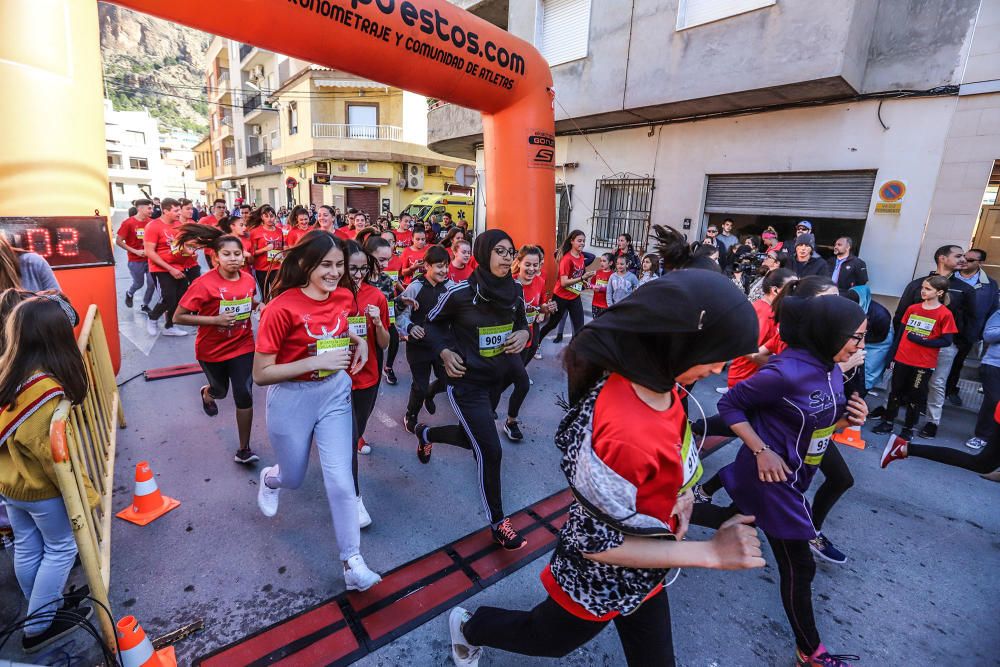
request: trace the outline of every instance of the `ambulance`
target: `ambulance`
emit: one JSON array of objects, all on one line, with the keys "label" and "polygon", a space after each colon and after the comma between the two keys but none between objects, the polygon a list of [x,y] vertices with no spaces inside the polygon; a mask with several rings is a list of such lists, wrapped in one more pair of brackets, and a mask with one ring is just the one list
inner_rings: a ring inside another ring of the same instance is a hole
[{"label": "ambulance", "polygon": [[462,219],[468,220],[469,229],[473,228],[473,219],[475,203],[473,197],[466,195],[460,195],[444,193],[426,193],[413,200],[404,212],[416,219],[425,222],[429,222],[432,215],[437,215],[439,219],[446,213],[450,213],[456,223]]}]

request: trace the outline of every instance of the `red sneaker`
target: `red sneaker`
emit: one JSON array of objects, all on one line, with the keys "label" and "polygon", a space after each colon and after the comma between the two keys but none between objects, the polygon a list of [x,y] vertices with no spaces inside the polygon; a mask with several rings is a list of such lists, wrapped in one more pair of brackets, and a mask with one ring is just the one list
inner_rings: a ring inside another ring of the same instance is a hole
[{"label": "red sneaker", "polygon": [[371,453],[372,449],[370,445],[366,443],[365,439],[362,436],[357,443],[357,449],[360,454],[367,455]]},{"label": "red sneaker", "polygon": [[881,459],[881,468],[885,468],[893,461],[907,458],[908,441],[896,435],[891,435],[888,440],[883,452]]}]

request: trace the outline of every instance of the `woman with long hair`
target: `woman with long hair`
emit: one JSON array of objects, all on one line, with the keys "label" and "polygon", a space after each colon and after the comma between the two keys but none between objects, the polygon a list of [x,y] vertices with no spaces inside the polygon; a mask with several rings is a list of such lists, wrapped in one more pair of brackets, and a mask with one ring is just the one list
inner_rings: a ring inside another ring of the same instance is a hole
[{"label": "woman with long hair", "polygon": [[[89,607],[74,609],[74,604],[63,598],[63,590],[77,554],[73,531],[55,476],[49,432],[53,414],[61,398],[79,404],[88,392],[87,371],[73,333],[78,316],[63,295],[49,292],[38,296],[7,290],[0,297],[0,313],[6,347],[0,355],[0,500],[5,504],[14,535],[14,572],[28,605],[21,646],[24,652],[33,653],[68,634],[90,615]],[[100,500],[84,474],[87,498],[92,509]]]},{"label": "woman with long hair", "polygon": [[638,278],[641,270],[641,260],[634,247],[631,235],[624,232],[617,237],[617,246],[613,254],[614,260],[611,264],[612,271],[616,264],[617,258],[624,257],[626,261],[626,269]]},{"label": "woman with long hair", "polygon": [[538,334],[541,341],[557,326],[564,316],[569,315],[573,329],[573,336],[577,335],[584,325],[584,316],[580,295],[587,286],[594,273],[586,271],[583,249],[586,243],[586,237],[583,231],[574,230],[567,236],[560,249],[560,258],[556,284],[553,295],[557,310]]},{"label": "woman with long hair", "polygon": [[256,284],[253,278],[242,269],[245,265],[244,248],[240,238],[224,232],[221,228],[197,224],[183,225],[178,237],[181,244],[192,243],[211,250],[215,268],[196,279],[182,297],[173,320],[179,324],[199,327],[195,342],[195,355],[209,382],[200,389],[200,398],[203,410],[210,418],[219,414],[217,401],[226,397],[231,385],[235,406],[239,447],[234,456],[235,462],[247,465],[260,459],[249,447],[253,418],[252,383],[251,375],[254,352],[254,343],[251,314],[257,304],[255,300]]},{"label": "woman with long hair", "polygon": [[562,454],[562,467],[575,497],[552,558],[540,577],[548,597],[529,612],[480,607],[473,615],[458,607],[448,617],[455,664],[474,665],[486,646],[524,655],[562,657],[588,642],[613,620],[629,666],[675,666],[669,606],[664,583],[674,568],[748,569],[765,565],[751,517],[734,517],[710,542],[684,541],[691,509],[690,489],[702,469],[681,401],[681,386],[720,372],[726,360],[754,350],[753,312],[743,296],[724,277],[701,271],[681,271],[654,281],[596,319],[569,344],[564,357],[570,407],[554,438]]},{"label": "woman with long hair", "polygon": [[505,387],[523,373],[522,353],[530,339],[521,286],[510,276],[510,268],[516,254],[511,238],[502,230],[490,229],[476,237],[474,252],[479,265],[468,280],[450,286],[427,316],[425,338],[442,364],[448,377],[447,395],[460,424],[430,428],[421,423],[415,426],[418,458],[424,463],[429,462],[434,443],[445,443],[472,450],[476,458],[480,496],[487,512],[494,540],[507,550],[518,550],[528,543],[516,530],[503,509],[501,485],[501,444],[492,416],[500,399],[496,387]]},{"label": "woman with long hair", "polygon": [[820,536],[806,492],[825,455],[830,455],[831,436],[837,429],[862,426],[869,410],[860,396],[845,397],[843,374],[839,366],[863,349],[867,323],[865,314],[858,305],[838,295],[811,297],[785,296],[780,303],[779,333],[787,348],[751,377],[731,388],[719,402],[719,415],[742,442],[735,461],[719,472],[723,485],[733,502],[728,508],[696,503],[694,523],[714,527],[738,513],[752,513],[768,540],[778,564],[781,599],[795,640],[797,665],[801,667],[846,667],[851,656],[832,655],[821,641],[813,611],[811,586],[816,569],[810,542]]},{"label": "woman with long hair", "polygon": [[4,233],[0,232],[0,291],[12,288],[23,289],[34,292],[46,290],[59,290],[60,288],[53,271],[43,257],[35,253],[24,251],[13,247]]},{"label": "woman with long hair", "polygon": [[250,214],[247,225],[250,230],[252,263],[262,299],[267,300],[269,286],[276,276],[281,265],[285,245],[283,232],[277,225],[277,217],[273,208],[269,205],[264,205],[253,210]]},{"label": "woman with long hair", "polygon": [[394,254],[395,242],[394,236],[389,229],[376,236],[369,236],[364,245],[365,251],[374,258],[373,273],[369,275],[368,281],[380,290],[386,298],[389,311],[389,332],[390,338],[384,359],[379,360],[381,371],[385,377],[387,384],[395,385],[397,381],[393,370],[393,366],[398,353],[400,339],[396,323],[396,312],[395,299],[403,289],[398,279],[398,268],[394,275],[389,273],[389,268],[395,258]]},{"label": "woman with long hair", "polygon": [[281,488],[297,489],[305,478],[313,441],[317,449],[347,589],[366,590],[382,579],[368,568],[360,554],[359,511],[353,473],[356,450],[352,409],[352,376],[361,370],[367,361],[368,345],[350,330],[348,318],[354,311],[355,291],[346,268],[347,246],[328,232],[314,230],[287,252],[260,323],[252,376],[257,384],[268,387],[266,418],[269,439],[279,462],[261,470],[258,488],[258,505],[265,517],[275,516]]}]

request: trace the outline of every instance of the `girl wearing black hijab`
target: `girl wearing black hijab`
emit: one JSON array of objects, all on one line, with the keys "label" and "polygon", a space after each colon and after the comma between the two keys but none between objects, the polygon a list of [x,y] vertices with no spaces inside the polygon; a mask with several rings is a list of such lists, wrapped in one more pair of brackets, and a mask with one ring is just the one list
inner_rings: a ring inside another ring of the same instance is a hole
[{"label": "girl wearing black hijab", "polygon": [[520,284],[511,277],[510,268],[516,254],[511,238],[503,230],[491,229],[477,236],[474,247],[474,257],[478,265],[468,280],[453,285],[443,294],[425,319],[426,339],[433,347],[434,355],[440,358],[448,377],[448,397],[460,424],[431,428],[418,423],[414,430],[418,439],[417,454],[422,464],[430,461],[433,443],[445,443],[473,450],[477,464],[481,498],[489,516],[494,539],[507,550],[517,550],[528,544],[503,513],[500,469],[502,453],[500,440],[492,416],[500,399],[495,387],[505,387],[524,373],[521,353],[529,342],[530,336]]},{"label": "girl wearing black hijab", "polygon": [[816,471],[820,466],[835,430],[864,424],[868,408],[860,397],[845,398],[843,373],[838,365],[863,348],[867,324],[865,313],[858,305],[840,296],[818,296],[810,299],[790,295],[781,301],[780,337],[789,346],[751,377],[732,387],[718,403],[719,416],[743,442],[735,461],[718,474],[733,503],[727,509],[705,504],[696,505],[693,522],[714,527],[738,512],[752,513],[766,536],[778,563],[782,602],[796,641],[798,667],[847,667],[850,657],[830,654],[820,640],[813,613],[811,587],[816,568],[809,542],[819,536],[812,509],[805,495]]},{"label": "girl wearing black hijab", "polygon": [[586,326],[568,346],[565,358],[571,407],[560,425],[555,440],[563,454],[562,467],[575,497],[550,564],[540,576],[548,596],[530,612],[481,607],[472,616],[460,607],[452,610],[449,622],[455,664],[475,665],[484,645],[532,656],[562,657],[591,640],[613,619],[629,666],[675,666],[665,579],[675,567],[746,569],[765,565],[751,517],[733,517],[710,542],[683,542],[692,505],[690,489],[701,473],[701,465],[680,400],[679,386],[719,373],[727,360],[752,352],[756,345],[756,317],[745,296],[722,275],[686,269],[651,282]]}]

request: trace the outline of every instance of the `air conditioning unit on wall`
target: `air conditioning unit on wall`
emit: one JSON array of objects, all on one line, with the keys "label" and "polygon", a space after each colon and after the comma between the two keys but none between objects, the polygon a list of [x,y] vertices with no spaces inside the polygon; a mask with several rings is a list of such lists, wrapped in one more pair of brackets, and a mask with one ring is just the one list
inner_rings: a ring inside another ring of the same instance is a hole
[{"label": "air conditioning unit on wall", "polygon": [[411,164],[404,164],[404,176],[405,184],[404,189],[413,190],[422,190],[424,186],[424,181],[425,169],[423,165]]}]

